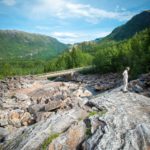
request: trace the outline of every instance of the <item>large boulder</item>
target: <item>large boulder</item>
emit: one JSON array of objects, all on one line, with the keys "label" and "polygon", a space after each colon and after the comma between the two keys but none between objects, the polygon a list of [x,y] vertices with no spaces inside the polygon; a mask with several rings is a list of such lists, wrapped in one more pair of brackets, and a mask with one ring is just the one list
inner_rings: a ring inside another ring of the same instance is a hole
[{"label": "large boulder", "polygon": [[10,124],[18,128],[21,127],[20,113],[21,112],[16,111],[12,111],[11,113],[10,111],[9,118],[9,124]]},{"label": "large boulder", "polygon": [[79,88],[79,89],[74,91],[73,94],[74,96],[79,97],[87,97],[92,96],[92,93],[89,91],[85,89]]},{"label": "large boulder", "polygon": [[17,93],[13,96],[11,97],[14,98],[19,101],[20,99],[20,101],[24,101],[30,98],[25,94],[19,93]]},{"label": "large boulder", "polygon": [[45,111],[45,104],[32,104],[34,105],[30,105],[28,109],[28,113],[29,112],[32,114],[37,115],[37,112],[44,111]]},{"label": "large boulder", "polygon": [[45,106],[45,111],[51,111],[57,109],[61,107],[62,101],[61,100],[57,100],[55,101],[51,101],[47,104]]},{"label": "large boulder", "polygon": [[131,81],[129,84],[129,90],[133,92],[139,93],[146,96],[150,97],[150,73],[142,75],[141,75],[139,79]]},{"label": "large boulder", "polygon": [[35,123],[35,119],[34,118],[29,112],[27,112],[23,113],[20,117],[21,123],[23,126],[27,126],[32,124]]},{"label": "large boulder", "polygon": [[139,93],[143,92],[145,90],[143,88],[136,84],[132,89],[134,92]]},{"label": "large boulder", "polygon": [[65,149],[66,150],[76,150],[85,138],[86,134],[86,129],[85,125],[81,120],[79,123],[71,125],[71,126],[68,130],[68,131],[61,135],[56,139],[52,141],[53,142],[49,144],[48,149],[49,150],[57,150],[57,149],[61,150]]}]

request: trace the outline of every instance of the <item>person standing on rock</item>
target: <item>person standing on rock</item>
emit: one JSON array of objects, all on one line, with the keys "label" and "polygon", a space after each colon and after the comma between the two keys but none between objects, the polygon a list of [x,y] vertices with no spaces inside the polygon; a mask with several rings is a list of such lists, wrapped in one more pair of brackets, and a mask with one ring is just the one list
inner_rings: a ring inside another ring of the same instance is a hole
[{"label": "person standing on rock", "polygon": [[128,67],[127,66],[123,73],[123,85],[124,83],[123,88],[123,92],[128,92],[128,71],[131,69]]}]

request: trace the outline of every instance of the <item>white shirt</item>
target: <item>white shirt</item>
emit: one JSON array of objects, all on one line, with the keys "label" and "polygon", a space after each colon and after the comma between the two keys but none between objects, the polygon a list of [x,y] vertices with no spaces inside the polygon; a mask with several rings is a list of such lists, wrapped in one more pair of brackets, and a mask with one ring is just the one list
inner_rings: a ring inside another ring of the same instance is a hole
[{"label": "white shirt", "polygon": [[123,77],[126,79],[128,79],[128,71],[126,69],[123,73]]}]

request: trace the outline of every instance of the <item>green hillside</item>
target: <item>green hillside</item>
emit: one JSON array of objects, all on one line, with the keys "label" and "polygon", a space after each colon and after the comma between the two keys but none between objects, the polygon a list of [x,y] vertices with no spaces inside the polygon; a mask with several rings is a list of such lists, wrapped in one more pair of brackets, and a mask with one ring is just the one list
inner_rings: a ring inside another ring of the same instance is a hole
[{"label": "green hillside", "polygon": [[99,45],[95,46],[95,54],[93,63],[96,68],[96,71],[101,73],[114,72],[123,71],[126,66],[130,66],[131,67],[131,71],[130,72],[132,75],[132,77],[136,77],[138,74],[145,73],[150,71],[150,28],[148,28],[134,35],[133,37],[123,41],[111,43],[108,45],[102,45],[104,46]]},{"label": "green hillside", "polygon": [[119,27],[118,27],[112,31],[112,33],[103,39],[115,40],[118,41],[118,40],[122,40],[127,39],[133,36],[134,34],[135,36],[135,33],[139,32],[146,28],[149,28],[150,26],[150,11],[144,11],[141,13],[136,15],[130,20],[125,24]]},{"label": "green hillside", "polygon": [[123,41],[133,37],[136,33],[138,33],[147,28],[150,28],[150,11],[146,10],[148,11],[144,11],[139,14],[136,15],[132,18],[125,24],[121,26],[116,28],[107,36],[103,38],[98,38],[93,41],[85,42],[80,43],[75,46],[79,48],[77,49],[81,49],[82,51],[90,53],[92,55],[94,55],[96,52],[97,47],[99,47],[99,49],[103,49],[121,41]]},{"label": "green hillside", "polygon": [[34,34],[20,31],[10,30],[0,30],[0,59],[12,59],[17,58],[28,59],[32,58],[43,59],[51,58],[56,56],[62,52],[63,52],[67,47],[68,46],[51,37],[38,34]]}]

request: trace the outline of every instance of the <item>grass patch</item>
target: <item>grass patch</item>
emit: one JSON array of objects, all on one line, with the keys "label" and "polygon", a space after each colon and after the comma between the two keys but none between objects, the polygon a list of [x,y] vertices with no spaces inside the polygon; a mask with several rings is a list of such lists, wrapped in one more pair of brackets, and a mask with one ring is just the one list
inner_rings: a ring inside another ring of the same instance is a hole
[{"label": "grass patch", "polygon": [[89,112],[88,117],[93,116],[98,114],[98,112],[96,111],[91,111],[93,112]]},{"label": "grass patch", "polygon": [[87,119],[84,119],[84,122],[86,126],[86,132],[85,130],[86,138],[88,138],[92,135],[91,130],[91,126],[92,128],[91,124],[91,120],[89,118],[85,118]]},{"label": "grass patch", "polygon": [[61,134],[58,133],[50,135],[50,137],[49,137],[43,142],[42,146],[42,150],[46,150],[48,146],[52,141],[58,137],[59,137],[59,135]]},{"label": "grass patch", "polygon": [[104,110],[100,111],[95,111],[89,112],[88,117],[90,117],[96,115],[102,116],[103,115],[107,112],[107,110]]},{"label": "grass patch", "polygon": [[87,138],[91,136],[92,135],[91,131],[91,127],[87,128],[86,129],[86,136]]}]

